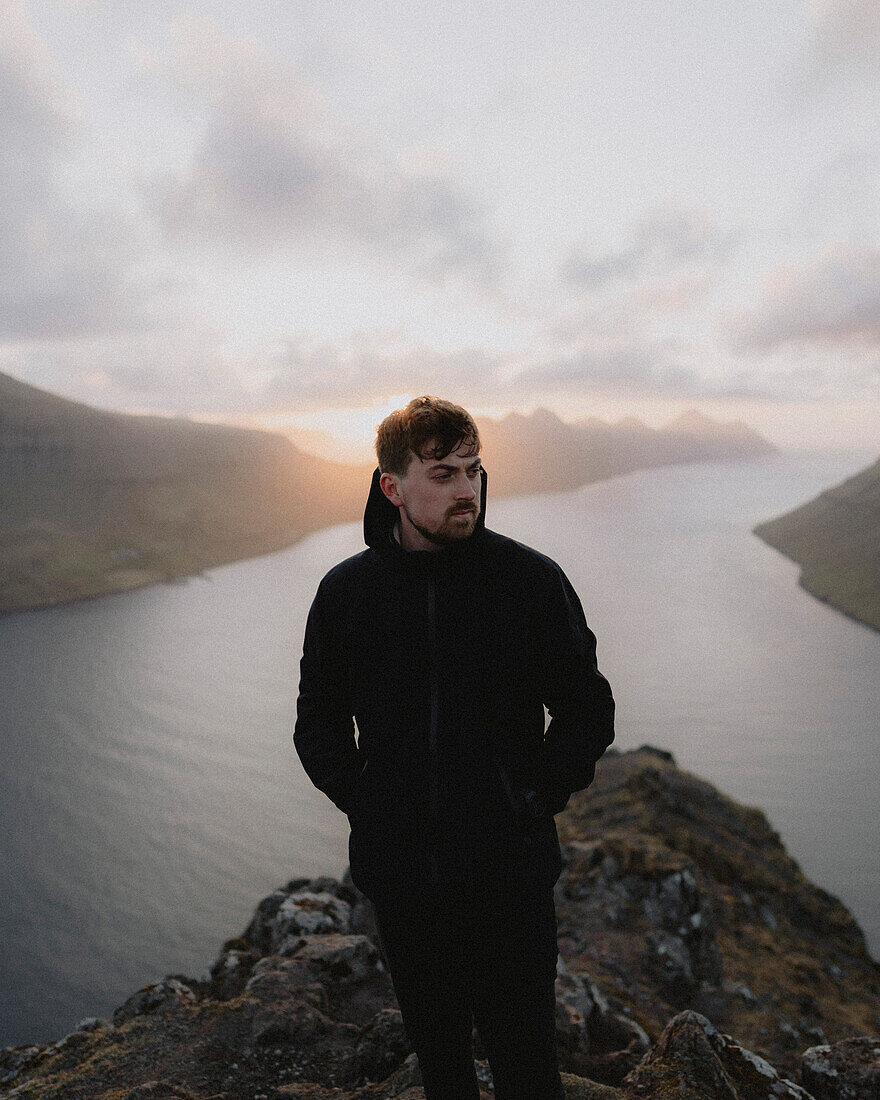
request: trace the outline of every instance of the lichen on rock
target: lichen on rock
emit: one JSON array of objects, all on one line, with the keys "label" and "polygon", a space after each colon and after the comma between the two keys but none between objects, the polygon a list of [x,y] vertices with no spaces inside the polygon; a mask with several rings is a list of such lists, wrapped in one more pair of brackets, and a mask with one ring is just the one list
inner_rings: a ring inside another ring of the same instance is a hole
[{"label": "lichen on rock", "polygon": [[[668,753],[644,750],[605,754],[591,790],[574,796],[558,822],[565,864],[556,891],[560,954],[557,967],[557,1044],[566,1095],[571,1100],[875,1100],[880,1078],[880,1040],[868,1036],[877,1027],[880,969],[867,953],[861,931],[840,903],[806,880],[760,811],[741,806],[677,767]],[[0,1091],[13,1100],[277,1100],[423,1100],[420,1077],[380,953],[371,908],[346,875],[342,878],[293,879],[261,900],[243,933],[226,941],[198,980],[173,974],[134,993],[113,1015],[113,1021],[87,1019],[58,1042],[0,1050]],[[491,1100],[491,1068],[480,1059],[477,1068],[482,1100]]]}]

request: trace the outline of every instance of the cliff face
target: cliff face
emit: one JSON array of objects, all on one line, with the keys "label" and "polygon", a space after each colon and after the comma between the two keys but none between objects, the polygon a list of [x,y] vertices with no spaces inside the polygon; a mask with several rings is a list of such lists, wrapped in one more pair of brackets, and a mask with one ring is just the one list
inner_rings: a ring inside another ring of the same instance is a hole
[{"label": "cliff face", "polygon": [[[867,954],[861,932],[841,903],[806,880],[760,812],[741,806],[676,767],[668,754],[645,749],[602,759],[595,784],[558,817],[566,864],[557,888],[560,958],[557,986],[557,1037],[564,1083],[570,1100],[626,1100],[677,1097],[681,1100],[811,1100],[880,1096],[880,968]],[[6,1097],[139,1100],[308,1097],[317,1100],[423,1096],[366,904],[347,880],[295,880],[263,899],[242,935],[227,942],[199,980],[174,975],[135,993],[108,1021],[88,1020],[56,1044],[0,1051],[0,1084]],[[489,1068],[477,1062],[485,1099],[491,1097]]]},{"label": "cliff face", "polygon": [[800,584],[813,595],[830,603],[850,616],[880,631],[880,459],[871,466],[795,510],[757,526],[753,533],[801,566]]}]

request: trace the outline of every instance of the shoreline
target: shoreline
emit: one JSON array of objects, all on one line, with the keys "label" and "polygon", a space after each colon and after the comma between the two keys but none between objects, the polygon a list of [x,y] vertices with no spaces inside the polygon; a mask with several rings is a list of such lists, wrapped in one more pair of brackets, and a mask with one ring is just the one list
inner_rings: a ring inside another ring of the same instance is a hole
[{"label": "shoreline", "polygon": [[[243,552],[232,551],[219,557],[206,557],[197,564],[180,568],[146,568],[127,570],[116,567],[96,575],[90,570],[79,581],[90,575],[95,578],[91,589],[72,594],[64,589],[78,581],[65,579],[59,582],[55,591],[50,591],[39,601],[11,605],[3,602],[3,593],[0,589],[0,617],[25,612],[36,612],[98,598],[122,594],[158,584],[183,583],[189,578],[201,576],[212,569],[257,558],[289,548],[308,535],[341,524],[359,522],[362,516],[362,509],[348,519],[337,517],[326,523],[307,524],[285,539],[270,539],[264,547]],[[665,469],[742,461],[749,462],[773,457],[774,452],[747,455],[735,454],[673,462],[662,462],[614,472],[604,476],[586,479],[577,485],[542,489],[541,494],[576,492],[584,487],[609,482],[635,474]],[[102,587],[108,576],[115,574],[121,578],[126,572],[149,574],[143,579]],[[491,498],[501,500],[535,495],[531,488],[520,491],[505,491]]]}]

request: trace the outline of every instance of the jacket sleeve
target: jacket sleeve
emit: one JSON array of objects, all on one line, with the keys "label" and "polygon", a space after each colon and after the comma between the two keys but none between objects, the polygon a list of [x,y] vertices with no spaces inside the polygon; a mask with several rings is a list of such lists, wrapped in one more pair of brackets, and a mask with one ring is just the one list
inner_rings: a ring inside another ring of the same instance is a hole
[{"label": "jacket sleeve", "polygon": [[355,785],[360,769],[351,707],[349,702],[347,669],[338,644],[337,622],[330,609],[322,583],[311,606],[306,626],[293,742],[305,771],[315,786],[327,795],[343,812],[348,813],[352,807]]},{"label": "jacket sleeve", "polygon": [[551,590],[541,611],[543,655],[543,699],[551,719],[546,731],[542,748],[542,774],[544,803],[553,815],[564,808],[573,792],[588,787],[593,779],[597,761],[614,739],[614,701],[609,683],[596,667],[596,638],[588,627],[579,598],[562,570],[557,567]]}]

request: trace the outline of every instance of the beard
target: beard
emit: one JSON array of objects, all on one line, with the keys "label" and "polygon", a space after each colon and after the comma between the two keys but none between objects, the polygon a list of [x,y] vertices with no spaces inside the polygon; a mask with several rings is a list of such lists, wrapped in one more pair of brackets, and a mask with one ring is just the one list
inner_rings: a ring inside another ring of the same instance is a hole
[{"label": "beard", "polygon": [[460,542],[469,537],[474,531],[478,514],[475,509],[468,512],[455,514],[451,512],[434,528],[427,528],[416,521],[404,505],[400,505],[402,510],[413,527],[422,537],[438,546],[445,546]]}]

